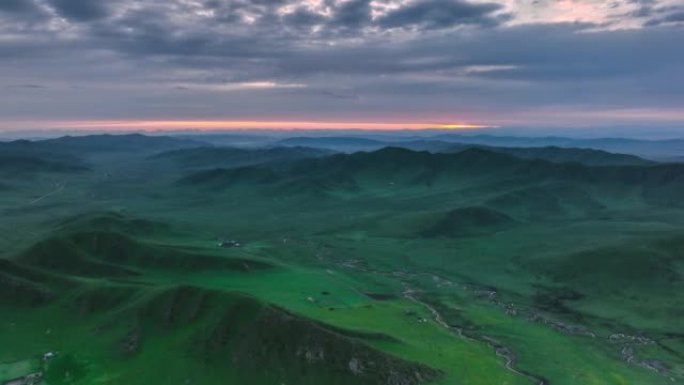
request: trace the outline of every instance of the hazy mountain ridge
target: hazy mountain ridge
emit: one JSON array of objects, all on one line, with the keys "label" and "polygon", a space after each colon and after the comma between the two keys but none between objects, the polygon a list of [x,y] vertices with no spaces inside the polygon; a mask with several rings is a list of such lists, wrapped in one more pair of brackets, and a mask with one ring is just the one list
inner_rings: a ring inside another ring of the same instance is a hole
[{"label": "hazy mountain ridge", "polygon": [[453,196],[499,210],[505,214],[527,218],[540,218],[573,215],[592,215],[629,199],[646,206],[681,207],[679,192],[684,191],[684,165],[672,164],[660,164],[640,166],[589,166],[577,163],[558,163],[534,159],[526,159],[479,148],[473,148],[454,153],[440,153],[418,152],[400,148],[386,148],[374,152],[336,155],[296,162],[286,166],[272,167],[262,165],[228,169],[217,169],[192,173],[179,180],[178,185],[190,190],[209,188],[215,191],[229,190],[233,187],[249,188],[249,186],[268,188],[271,193],[287,196],[320,197],[343,195],[350,197],[373,196],[379,194],[400,197],[422,191],[422,195]]},{"label": "hazy mountain ridge", "polygon": [[139,134],[113,135],[106,134],[101,135],[81,136],[67,136],[55,139],[49,139],[37,142],[40,145],[70,151],[93,152],[106,152],[129,151],[150,152],[198,146],[202,145],[202,142],[186,139],[175,138],[170,136],[150,136]]},{"label": "hazy mountain ridge", "polygon": [[515,137],[487,135],[442,134],[432,137],[436,140],[450,141],[455,143],[485,145],[499,147],[544,147],[553,146],[567,148],[580,148],[601,150],[613,153],[631,154],[656,160],[669,160],[684,154],[684,139],[650,140],[623,138],[594,138],[590,139],[559,137]]},{"label": "hazy mountain ridge", "polygon": [[[442,137],[437,136],[418,139],[414,138],[389,141],[378,139],[374,139],[350,137],[307,137],[291,138],[275,142],[275,144],[284,146],[301,145],[312,147],[330,149],[346,152],[373,151],[388,147],[398,147],[418,151],[443,152],[455,152],[462,151],[472,148],[481,148],[529,159],[538,159],[556,162],[575,162],[590,165],[643,165],[655,163],[634,155],[615,153],[596,149],[553,145],[536,146],[536,142],[532,141],[526,144],[520,140],[520,146],[514,147],[507,147],[484,144],[486,140],[477,141],[472,139],[461,142],[456,141],[457,137],[453,137],[454,141],[440,140]],[[501,142],[510,145],[508,141],[502,140]]]},{"label": "hazy mountain ridge", "polygon": [[152,156],[149,160],[162,161],[169,161],[179,166],[191,168],[210,167],[236,167],[277,162],[290,162],[302,159],[321,157],[333,154],[331,151],[320,149],[301,147],[282,147],[249,149],[230,147],[199,147],[195,148],[174,150],[165,152]]},{"label": "hazy mountain ridge", "polygon": [[[559,163],[578,163],[590,166],[610,166],[633,165],[652,165],[656,163],[633,155],[613,153],[605,151],[586,148],[569,148],[553,146],[543,147],[498,147],[484,146],[483,148],[491,151],[498,152],[526,159],[536,159]],[[453,151],[461,151],[464,145],[460,144]]]},{"label": "hazy mountain ridge", "polygon": [[494,174],[506,175],[522,179],[532,179],[555,178],[571,181],[597,182],[610,181],[625,183],[643,183],[657,185],[684,182],[684,165],[672,164],[662,164],[638,166],[589,166],[578,163],[558,163],[536,159],[526,159],[483,148],[471,148],[453,153],[439,153],[419,152],[406,149],[389,147],[377,151],[365,153],[343,154],[297,162],[279,172],[273,171],[282,178],[312,175],[323,175],[342,178],[369,172],[375,173],[377,177],[389,180],[399,175],[415,173],[417,184],[421,178],[426,181],[444,174],[455,173],[459,175],[485,178]]},{"label": "hazy mountain ridge", "polygon": [[120,135],[108,134],[101,135],[67,136],[51,139],[33,140],[19,140],[0,143],[0,150],[7,153],[40,154],[64,157],[79,157],[83,155],[95,153],[138,152],[147,153],[165,151],[190,147],[207,146],[203,142],[166,136],[151,136],[139,134],[124,134]]}]

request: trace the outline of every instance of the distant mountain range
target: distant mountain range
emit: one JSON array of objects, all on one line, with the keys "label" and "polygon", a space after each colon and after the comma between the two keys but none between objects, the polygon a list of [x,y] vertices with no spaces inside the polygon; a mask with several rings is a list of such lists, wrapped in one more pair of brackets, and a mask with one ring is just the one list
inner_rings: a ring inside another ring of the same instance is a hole
[{"label": "distant mountain range", "polygon": [[148,136],[139,134],[121,135],[107,135],[69,136],[52,139],[31,141],[27,140],[19,140],[7,142],[0,142],[0,170],[10,170],[15,174],[20,171],[24,173],[49,172],[64,172],[83,171],[89,169],[91,161],[95,158],[117,153],[140,154],[150,154],[177,149],[201,146],[206,144],[201,142],[164,136]]},{"label": "distant mountain range", "polygon": [[642,165],[651,164],[652,162],[634,155],[620,154],[588,148],[570,148],[557,146],[531,147],[500,147],[484,144],[460,143],[436,140],[422,140],[414,139],[403,141],[383,141],[375,139],[348,137],[296,137],[278,141],[274,144],[281,146],[300,146],[318,148],[344,152],[373,151],[388,147],[399,147],[419,151],[442,152],[456,152],[474,148],[482,148],[523,158],[547,160],[554,162],[575,162],[590,165]]},{"label": "distant mountain range", "polygon": [[620,138],[604,138],[588,139],[553,137],[518,137],[453,134],[449,133],[430,136],[419,136],[387,138],[376,135],[371,137],[362,136],[324,137],[326,136],[297,137],[273,141],[277,145],[290,146],[294,145],[311,147],[324,148],[345,152],[370,151],[389,146],[403,147],[416,150],[443,151],[449,148],[449,144],[458,145],[475,145],[479,146],[513,148],[523,147],[528,148],[542,148],[547,147],[589,149],[600,150],[608,152],[634,155],[651,160],[664,161],[680,161],[684,154],[684,140],[680,139],[666,140],[644,140]]},{"label": "distant mountain range", "polygon": [[615,153],[631,154],[655,160],[673,160],[678,156],[684,155],[684,140],[680,139],[662,140],[643,140],[623,138],[604,138],[586,139],[555,137],[515,137],[480,135],[441,134],[431,138],[435,140],[454,142],[465,144],[473,144],[506,147],[542,147],[551,146],[567,148],[576,148],[595,149]]},{"label": "distant mountain range", "polygon": [[[522,159],[547,161],[557,163],[576,163],[592,166],[644,166],[656,163],[636,156],[586,148],[572,148],[556,146],[536,147],[499,147],[490,145],[431,140],[383,141],[375,139],[351,137],[294,137],[276,141],[268,147],[246,148],[216,146],[186,137],[180,138],[133,134],[129,135],[97,135],[78,137],[66,137],[37,141],[20,140],[0,143],[2,158],[0,169],[15,162],[15,168],[33,172],[40,171],[63,171],[86,170],[91,158],[113,153],[143,154],[152,162],[166,162],[169,167],[194,168],[231,168],[270,163],[284,164],[304,159],[313,159],[330,156],[336,152],[350,153],[359,151],[372,152],[389,147],[402,148],[413,151],[428,151],[433,153],[454,154],[476,149],[507,155]],[[468,139],[472,141],[518,144],[529,143],[522,139],[485,137],[443,136],[442,139]],[[626,143],[635,146],[635,141],[605,140],[611,143]],[[542,143],[541,139],[533,139],[532,144]],[[567,139],[563,144],[575,143]],[[562,142],[557,137],[554,142]]]},{"label": "distant mountain range", "polygon": [[557,163],[578,163],[595,166],[622,165],[644,165],[655,164],[655,162],[644,159],[634,155],[611,153],[607,151],[583,148],[566,148],[554,146],[540,147],[501,147],[483,146],[457,145],[453,148],[455,152],[462,151],[465,149],[477,147],[526,159],[535,159],[544,160]]},{"label": "distant mountain range", "polygon": [[202,145],[202,142],[187,139],[183,139],[166,136],[148,136],[140,134],[118,135],[107,135],[75,136],[69,136],[41,141],[36,143],[45,147],[62,149],[66,151],[101,152],[132,151],[149,152],[166,150],[196,146]]},{"label": "distant mountain range", "polygon": [[356,137],[294,137],[276,141],[272,145],[279,146],[296,146],[318,148],[322,148],[340,152],[374,151],[386,147],[399,147],[421,151],[438,151],[447,150],[453,147],[452,143],[442,141],[421,139],[403,140],[384,140]]},{"label": "distant mountain range", "polygon": [[0,149],[3,153],[32,154],[45,154],[62,156],[69,155],[77,157],[94,153],[131,152],[149,153],[191,147],[206,145],[205,143],[188,139],[183,139],[166,136],[148,136],[140,134],[114,135],[105,134],[104,135],[68,136],[52,139],[31,141],[27,140],[19,140],[8,142],[0,142]]},{"label": "distant mountain range", "polygon": [[[210,188],[214,191],[238,186],[271,188],[273,192],[291,195],[299,192],[306,195],[378,194],[392,196],[412,195],[457,197],[470,205],[481,205],[500,211],[505,215],[540,216],[599,211],[610,205],[618,205],[623,201],[632,201],[647,206],[682,206],[678,191],[684,190],[684,165],[671,164],[590,166],[577,163],[557,163],[536,159],[527,159],[482,148],[472,148],[454,153],[440,153],[418,152],[401,148],[385,148],[377,151],[335,155],[298,161],[286,167],[275,167],[264,164],[246,167],[200,171],[186,176],[179,181],[180,185],[192,189]],[[498,214],[490,214],[490,218],[497,218]]]},{"label": "distant mountain range", "polygon": [[251,135],[209,135],[149,136],[138,134],[73,136],[36,141],[20,140],[9,142],[0,142],[0,151],[5,154],[15,153],[26,154],[46,153],[54,155],[71,155],[77,157],[86,155],[119,152],[133,152],[147,154],[198,147],[225,147],[249,149],[260,149],[278,147],[305,147],[340,152],[374,151],[386,147],[400,147],[418,151],[443,152],[453,152],[480,145],[491,150],[532,159],[542,159],[557,162],[577,162],[592,165],[607,165],[648,164],[644,157],[650,161],[681,162],[684,157],[684,140],[679,139],[654,141],[618,138],[584,139],[553,137],[532,138],[479,135],[445,134],[430,136],[391,137],[383,136],[316,136],[283,138]]}]

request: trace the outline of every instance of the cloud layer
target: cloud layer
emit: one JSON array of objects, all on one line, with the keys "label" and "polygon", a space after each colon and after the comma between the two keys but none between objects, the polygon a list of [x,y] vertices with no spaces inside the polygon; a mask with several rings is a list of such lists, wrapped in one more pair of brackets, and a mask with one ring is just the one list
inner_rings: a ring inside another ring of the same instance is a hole
[{"label": "cloud layer", "polygon": [[[684,38],[684,8],[675,0],[617,0],[610,2],[586,0],[298,0],[126,0],[94,1],[72,0],[1,0],[0,7],[0,114],[6,121],[82,119],[214,119],[416,121],[462,121],[503,124],[541,124],[534,114],[538,110],[559,109],[578,112],[574,117],[564,113],[562,121],[547,124],[592,124],[601,111],[684,110],[684,51],[676,47]],[[615,114],[613,121],[634,121],[635,114]],[[675,117],[668,124],[680,123]]]}]

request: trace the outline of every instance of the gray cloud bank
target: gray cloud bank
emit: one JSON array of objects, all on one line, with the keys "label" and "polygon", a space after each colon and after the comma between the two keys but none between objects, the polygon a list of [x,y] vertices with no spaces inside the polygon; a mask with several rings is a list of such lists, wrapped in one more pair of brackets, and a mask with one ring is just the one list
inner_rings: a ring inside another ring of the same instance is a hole
[{"label": "gray cloud bank", "polygon": [[397,1],[343,0],[298,1],[282,0],[167,0],[1,0],[0,13],[0,115],[6,119],[211,119],[218,118],[402,120],[451,119],[504,121],[514,111],[519,117],[515,124],[525,124],[521,111],[564,109],[570,111],[622,110],[669,111],[676,123],[677,111],[684,110],[684,51],[677,46],[684,40],[684,8],[649,0],[616,1],[633,11],[609,18],[608,22],[539,21],[522,22],[526,12],[504,1],[428,0]]}]

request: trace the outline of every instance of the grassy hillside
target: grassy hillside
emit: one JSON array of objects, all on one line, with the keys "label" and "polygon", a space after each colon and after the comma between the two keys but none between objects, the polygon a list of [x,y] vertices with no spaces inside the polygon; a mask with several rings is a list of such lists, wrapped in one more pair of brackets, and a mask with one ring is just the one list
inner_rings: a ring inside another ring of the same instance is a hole
[{"label": "grassy hillside", "polygon": [[[48,384],[264,384],[464,384],[657,385],[684,382],[684,340],[678,326],[682,317],[684,266],[681,255],[684,212],[679,198],[684,190],[684,169],[678,165],[644,165],[602,166],[529,159],[479,148],[453,153],[432,153],[392,148],[366,153],[326,155],[303,149],[270,150],[182,149],[155,156],[132,149],[94,156],[88,172],[45,172],[13,178],[0,193],[0,382],[41,370]],[[57,352],[55,360],[44,364],[40,358],[45,352]]]},{"label": "grassy hillside", "polygon": [[387,148],[375,152],[333,156],[297,162],[289,166],[276,167],[265,165],[203,171],[184,177],[179,183],[194,188],[202,187],[225,188],[237,185],[252,184],[279,186],[299,187],[303,191],[324,190],[330,194],[368,193],[385,195],[458,193],[458,198],[468,198],[505,210],[519,211],[526,210],[535,215],[582,211],[601,211],[609,201],[629,199],[646,205],[673,206],[681,205],[676,192],[684,188],[684,168],[680,165],[614,166],[591,167],[577,163],[561,163],[523,159],[483,149],[471,149],[453,154],[435,154],[396,148]]},{"label": "grassy hillside", "polygon": [[481,235],[502,230],[514,225],[515,221],[510,217],[504,214],[485,207],[465,207],[452,210],[447,213],[428,228],[422,232],[422,235],[429,237],[457,237],[464,236]]}]

